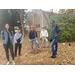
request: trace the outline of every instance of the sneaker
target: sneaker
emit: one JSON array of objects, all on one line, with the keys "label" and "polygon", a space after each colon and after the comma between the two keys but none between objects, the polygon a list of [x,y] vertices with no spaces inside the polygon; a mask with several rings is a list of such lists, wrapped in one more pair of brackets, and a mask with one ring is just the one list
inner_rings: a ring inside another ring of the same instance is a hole
[{"label": "sneaker", "polygon": [[54,54],[57,55],[57,54],[58,53]]},{"label": "sneaker", "polygon": [[10,62],[8,60],[7,64],[8,66]]},{"label": "sneaker", "polygon": [[15,61],[13,59],[12,63],[13,61],[13,65],[15,65]]},{"label": "sneaker", "polygon": [[56,56],[52,56],[49,58],[56,58]]}]

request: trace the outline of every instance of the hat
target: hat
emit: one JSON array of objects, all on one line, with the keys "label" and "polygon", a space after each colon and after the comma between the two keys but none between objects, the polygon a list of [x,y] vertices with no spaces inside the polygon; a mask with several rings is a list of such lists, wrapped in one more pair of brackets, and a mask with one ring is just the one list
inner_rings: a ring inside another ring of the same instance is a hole
[{"label": "hat", "polygon": [[31,26],[31,28],[34,28],[34,26]]},{"label": "hat", "polygon": [[44,28],[46,27],[41,27]]}]

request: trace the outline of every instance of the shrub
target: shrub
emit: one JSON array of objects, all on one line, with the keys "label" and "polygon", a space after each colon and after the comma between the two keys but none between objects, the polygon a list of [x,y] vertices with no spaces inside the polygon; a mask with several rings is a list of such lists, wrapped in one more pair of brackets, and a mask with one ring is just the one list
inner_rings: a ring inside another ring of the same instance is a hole
[{"label": "shrub", "polygon": [[[55,25],[56,23],[61,30],[61,32],[59,34],[58,41],[61,42],[71,42],[75,41],[75,14],[70,14],[72,15],[67,15],[55,16],[52,18],[50,18],[50,21],[53,20],[55,21]],[[49,35],[48,39],[50,40],[51,30],[52,29],[51,24],[49,24],[49,28],[47,28],[48,33]]]}]

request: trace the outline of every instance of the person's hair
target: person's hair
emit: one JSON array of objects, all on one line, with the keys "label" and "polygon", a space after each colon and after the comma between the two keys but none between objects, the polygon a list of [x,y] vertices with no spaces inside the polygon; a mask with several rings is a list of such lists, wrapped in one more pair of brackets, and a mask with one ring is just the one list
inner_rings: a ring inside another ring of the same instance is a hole
[{"label": "person's hair", "polygon": [[54,20],[50,20],[53,21],[55,24],[55,21]]},{"label": "person's hair", "polygon": [[19,30],[21,30],[20,28]]},{"label": "person's hair", "polygon": [[[12,33],[10,27],[9,27],[9,31],[12,37]],[[9,25],[7,22],[5,25],[5,27],[7,23],[8,24]],[[5,29],[6,31],[6,28]]]}]

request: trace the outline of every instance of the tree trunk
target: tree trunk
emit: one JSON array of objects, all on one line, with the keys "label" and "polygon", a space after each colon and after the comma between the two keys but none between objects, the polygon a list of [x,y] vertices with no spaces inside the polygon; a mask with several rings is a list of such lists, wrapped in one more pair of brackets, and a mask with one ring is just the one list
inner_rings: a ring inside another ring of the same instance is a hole
[{"label": "tree trunk", "polygon": [[47,22],[48,24],[48,19],[47,18],[41,9],[40,9]]},{"label": "tree trunk", "polygon": [[72,9],[72,13],[73,15],[73,10],[75,9]]},{"label": "tree trunk", "polygon": [[22,29],[23,36],[25,37],[24,27],[23,22],[23,18],[22,14],[20,14],[20,18]]},{"label": "tree trunk", "polygon": [[23,36],[25,37],[24,27],[23,22],[23,13],[22,9],[18,9],[18,12],[20,16],[20,21],[21,23]]},{"label": "tree trunk", "polygon": [[36,16],[35,12],[33,13],[34,19],[34,27],[35,33],[34,31],[35,37],[35,54],[37,54],[37,49],[36,38],[36,19],[35,21]]},{"label": "tree trunk", "polygon": [[14,27],[13,25],[13,34],[15,34]]}]

